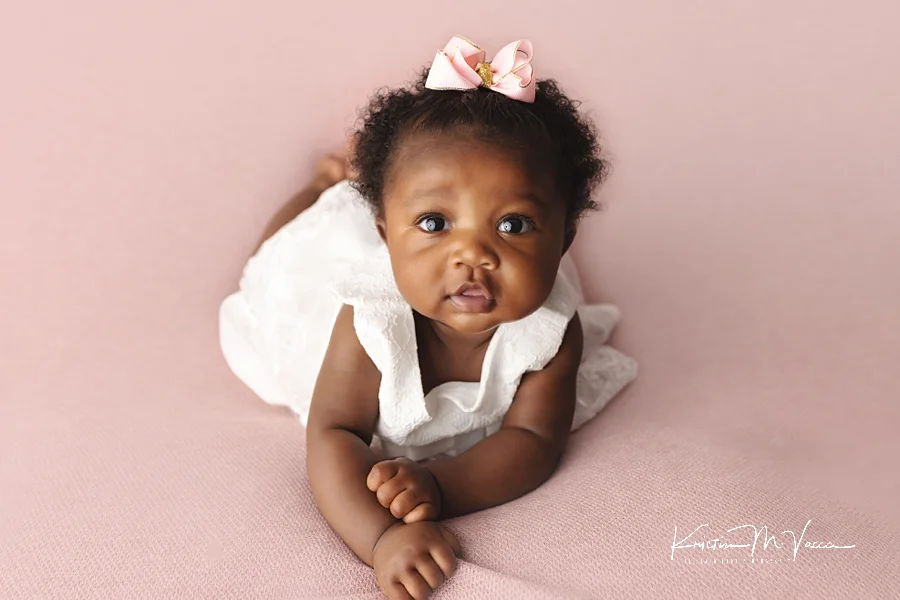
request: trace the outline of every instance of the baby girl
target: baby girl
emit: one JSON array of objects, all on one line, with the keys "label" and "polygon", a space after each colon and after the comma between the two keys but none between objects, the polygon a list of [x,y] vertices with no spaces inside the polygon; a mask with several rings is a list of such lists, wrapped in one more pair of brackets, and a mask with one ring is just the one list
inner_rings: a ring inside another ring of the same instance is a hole
[{"label": "baby girl", "polygon": [[277,215],[244,272],[240,290],[224,301],[220,314],[223,352],[235,374],[267,402],[291,406],[306,427],[308,477],[319,511],[352,552],[373,569],[379,585],[390,599],[424,598],[453,573],[462,548],[443,520],[503,504],[534,490],[549,478],[561,460],[570,433],[595,416],[636,374],[636,362],[604,344],[620,316],[613,305],[585,305],[576,271],[567,256],[581,218],[596,206],[591,196],[607,172],[593,125],[554,80],[534,77],[532,43],[523,39],[507,45],[488,62],[484,51],[464,38],[454,37],[412,85],[375,94],[353,138],[350,177],[335,158],[322,161],[313,182]]}]

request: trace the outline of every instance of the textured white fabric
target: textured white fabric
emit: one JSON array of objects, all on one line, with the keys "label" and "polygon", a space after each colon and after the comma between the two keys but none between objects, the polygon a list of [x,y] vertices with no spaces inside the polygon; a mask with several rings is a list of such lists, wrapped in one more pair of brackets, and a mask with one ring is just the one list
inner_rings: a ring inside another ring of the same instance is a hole
[{"label": "textured white fabric", "polygon": [[220,313],[221,343],[226,360],[237,376],[269,403],[289,405],[305,425],[312,391],[338,309],[343,303],[354,306],[354,325],[361,344],[382,374],[379,395],[379,416],[375,442],[383,457],[405,456],[414,460],[458,454],[497,430],[513,399],[523,373],[543,368],[558,350],[569,321],[578,310],[585,336],[585,347],[577,383],[577,405],[572,429],[578,428],[598,413],[608,401],[637,375],[637,362],[605,344],[620,315],[614,305],[584,305],[577,274],[570,260],[565,258],[550,296],[542,307],[524,319],[500,326],[488,345],[480,382],[447,382],[423,394],[412,310],[396,287],[387,250],[376,233],[368,209],[346,181],[328,190],[316,204],[282,229],[247,264],[239,291],[224,301]]}]

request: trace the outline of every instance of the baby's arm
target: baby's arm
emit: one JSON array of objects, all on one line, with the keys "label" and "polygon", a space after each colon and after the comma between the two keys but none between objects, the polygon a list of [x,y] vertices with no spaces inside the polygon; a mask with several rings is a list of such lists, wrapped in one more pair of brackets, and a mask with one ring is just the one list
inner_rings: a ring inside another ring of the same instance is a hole
[{"label": "baby's arm", "polygon": [[329,524],[355,554],[369,566],[373,566],[373,550],[382,533],[399,521],[384,508],[366,486],[367,474],[377,460],[369,446],[378,418],[378,393],[380,374],[360,344],[354,330],[352,308],[344,306],[339,313],[314,391],[307,426],[307,466],[309,479],[317,506]]},{"label": "baby's arm", "polygon": [[463,515],[506,503],[535,489],[550,477],[562,456],[571,428],[576,400],[576,380],[582,354],[583,334],[577,312],[569,325],[557,355],[540,371],[529,373],[524,376],[511,406],[504,418],[500,430],[455,457],[427,462],[423,465],[433,474],[442,492],[440,518],[445,519]]},{"label": "baby's arm", "polygon": [[392,516],[366,487],[366,475],[377,460],[369,447],[377,421],[380,374],[359,343],[353,325],[353,309],[345,306],[338,315],[314,393],[307,426],[307,469],[314,497],[320,511],[332,528],[361,560],[373,568],[377,582],[389,600],[422,600],[452,575],[456,568],[456,558],[463,550],[454,534],[442,524],[434,522],[404,523]]}]

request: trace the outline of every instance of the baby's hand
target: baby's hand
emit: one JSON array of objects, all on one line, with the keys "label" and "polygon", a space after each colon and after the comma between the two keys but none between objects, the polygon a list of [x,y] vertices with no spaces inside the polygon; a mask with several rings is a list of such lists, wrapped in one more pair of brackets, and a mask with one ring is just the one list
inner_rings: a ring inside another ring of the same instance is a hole
[{"label": "baby's hand", "polygon": [[340,155],[334,154],[324,156],[318,160],[315,166],[313,179],[310,185],[322,190],[327,189],[348,177],[348,169],[346,159]]},{"label": "baby's hand", "polygon": [[357,174],[350,166],[350,156],[353,151],[353,141],[349,140],[342,151],[333,153],[325,156],[316,163],[314,173],[314,177],[311,185],[317,186],[324,190],[346,179],[355,179]]},{"label": "baby's hand", "polygon": [[439,488],[432,474],[422,465],[406,458],[399,458],[380,462],[373,466],[367,478],[367,486],[370,491],[374,492],[381,505],[389,509],[394,516],[408,524],[421,521],[437,520],[441,509],[441,497]]},{"label": "baby's hand", "polygon": [[423,600],[455,572],[458,557],[462,554],[461,546],[454,534],[442,524],[433,522],[422,522],[410,524],[397,523],[384,532],[376,544],[373,553],[373,566],[378,584],[389,600]]}]

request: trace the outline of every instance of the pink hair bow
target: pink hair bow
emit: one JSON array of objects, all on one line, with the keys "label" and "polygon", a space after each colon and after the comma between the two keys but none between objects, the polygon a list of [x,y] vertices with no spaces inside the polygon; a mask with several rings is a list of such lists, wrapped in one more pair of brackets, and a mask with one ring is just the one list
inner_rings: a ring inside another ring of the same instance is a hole
[{"label": "pink hair bow", "polygon": [[426,80],[425,87],[434,90],[472,90],[482,86],[501,93],[515,100],[533,104],[535,97],[535,80],[531,63],[533,52],[532,43],[528,40],[518,40],[503,47],[490,62],[486,62],[486,52],[468,39],[455,35],[443,49],[437,52]]}]

